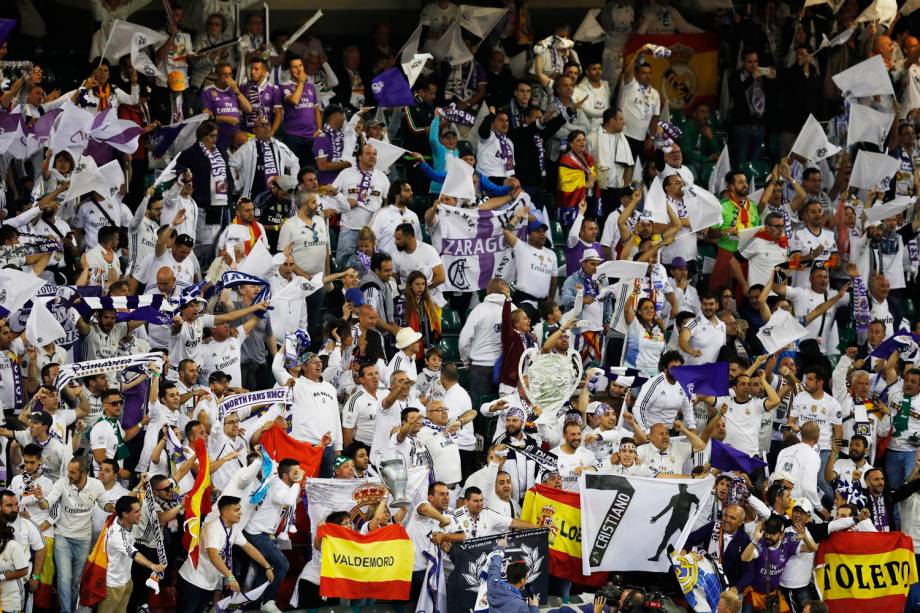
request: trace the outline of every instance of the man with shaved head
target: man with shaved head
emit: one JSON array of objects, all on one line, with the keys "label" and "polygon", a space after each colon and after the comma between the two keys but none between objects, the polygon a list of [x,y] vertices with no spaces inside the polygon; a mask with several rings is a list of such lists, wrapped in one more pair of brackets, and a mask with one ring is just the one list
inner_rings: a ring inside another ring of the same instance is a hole
[{"label": "man with shaved head", "polygon": [[[145,294],[163,295],[163,302],[161,308],[161,314],[166,313],[169,317],[164,317],[162,321],[171,322],[171,311],[178,305],[179,290],[173,270],[169,267],[163,266],[158,269],[155,276],[156,284],[151,287],[147,287]],[[159,350],[168,351],[170,334],[170,324],[157,325],[149,322],[148,329],[148,334],[152,351]]]}]

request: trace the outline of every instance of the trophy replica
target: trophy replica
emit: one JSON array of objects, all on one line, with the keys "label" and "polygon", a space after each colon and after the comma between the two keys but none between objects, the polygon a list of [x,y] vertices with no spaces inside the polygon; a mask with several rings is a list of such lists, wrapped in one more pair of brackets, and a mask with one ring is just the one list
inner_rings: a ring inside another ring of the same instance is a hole
[{"label": "trophy replica", "polygon": [[519,379],[530,403],[541,408],[543,414],[554,415],[571,397],[575,392],[583,374],[583,366],[577,352],[571,351],[566,355],[551,353],[542,354],[538,348],[529,348],[522,354],[519,364]]},{"label": "trophy replica", "polygon": [[393,495],[393,501],[389,504],[392,506],[405,508],[412,504],[406,494],[406,489],[408,481],[408,472],[402,459],[391,459],[380,462],[380,473],[385,485]]}]

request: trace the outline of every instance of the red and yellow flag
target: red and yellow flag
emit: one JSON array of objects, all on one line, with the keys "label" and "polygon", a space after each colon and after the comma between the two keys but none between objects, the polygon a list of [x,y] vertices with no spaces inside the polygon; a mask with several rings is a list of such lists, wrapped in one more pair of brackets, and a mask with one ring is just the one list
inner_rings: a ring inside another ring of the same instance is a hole
[{"label": "red and yellow flag", "polygon": [[79,596],[81,604],[91,607],[96,605],[106,598],[107,591],[106,587],[108,559],[106,547],[108,529],[114,521],[115,517],[114,513],[108,517],[100,534],[88,558],[81,575],[80,590]]},{"label": "red and yellow flag", "polygon": [[821,542],[816,560],[816,579],[831,613],[877,613],[883,611],[903,611],[910,585],[917,581],[917,571],[912,538],[900,532],[837,532]]},{"label": "red and yellow flag", "polygon": [[526,492],[520,519],[550,529],[550,574],[579,584],[597,587],[605,584],[607,573],[582,574],[582,531],[579,493],[555,489],[538,484]]},{"label": "red and yellow flag", "polygon": [[320,469],[324,447],[323,445],[314,445],[294,439],[276,424],[266,431],[259,440],[261,444],[276,463],[286,458],[297,459],[306,477],[317,477]]},{"label": "red and yellow flag", "polygon": [[671,109],[681,110],[702,102],[713,104],[716,100],[718,77],[718,60],[719,38],[715,33],[696,34],[652,35],[638,35],[630,38],[624,50],[625,62],[633,62],[636,50],[649,43],[666,47],[671,51],[670,57],[660,58],[647,54],[645,57],[652,69],[652,86],[659,92],[663,105],[666,98]]},{"label": "red and yellow flag", "polygon": [[397,524],[384,527],[364,535],[346,527],[332,524],[324,524],[317,530],[317,535],[322,537],[322,556],[320,586],[320,596],[325,597],[334,597],[351,599],[372,598],[387,600],[408,600],[410,593],[414,555],[414,547],[404,528]]},{"label": "red and yellow flag", "polygon": [[209,460],[207,453],[206,443],[204,439],[197,439],[194,444],[193,448],[198,459],[198,472],[193,486],[184,499],[185,516],[183,540],[183,546],[188,553],[194,567],[197,568],[198,561],[200,554],[200,531],[204,517],[210,512],[212,491]]}]

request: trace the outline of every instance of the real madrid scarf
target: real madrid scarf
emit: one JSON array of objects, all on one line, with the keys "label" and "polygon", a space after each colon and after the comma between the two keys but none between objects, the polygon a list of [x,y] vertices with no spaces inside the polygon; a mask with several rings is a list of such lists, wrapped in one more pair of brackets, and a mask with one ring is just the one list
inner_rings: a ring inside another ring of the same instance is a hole
[{"label": "real madrid scarf", "polygon": [[219,150],[215,147],[209,150],[199,142],[201,149],[210,162],[211,175],[210,180],[210,184],[211,206],[226,206],[228,202],[227,166],[223,157]]}]

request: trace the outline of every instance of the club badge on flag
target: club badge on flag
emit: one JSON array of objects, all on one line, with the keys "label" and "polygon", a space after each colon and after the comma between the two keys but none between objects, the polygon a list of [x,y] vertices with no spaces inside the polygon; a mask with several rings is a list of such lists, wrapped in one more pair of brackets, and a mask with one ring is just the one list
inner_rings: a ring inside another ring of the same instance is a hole
[{"label": "club badge on flag", "polygon": [[379,106],[384,107],[393,107],[410,106],[415,104],[415,100],[408,82],[406,78],[398,67],[392,67],[382,72],[372,79],[371,90]]},{"label": "club badge on flag", "polygon": [[869,106],[858,104],[851,104],[849,110],[849,119],[847,129],[847,148],[851,147],[860,142],[866,142],[881,146],[884,142],[895,118],[895,113],[885,113],[877,111]]},{"label": "club badge on flag", "polygon": [[583,517],[579,493],[555,489],[538,484],[526,492],[522,508],[521,519],[550,530],[549,563],[550,573],[554,576],[581,584],[598,587],[604,584],[607,576],[603,573],[583,573]]},{"label": "club badge on flag", "polygon": [[[448,591],[451,595],[447,609],[448,613],[465,613],[478,610],[477,602],[486,584],[490,555],[498,548],[496,542],[503,538],[507,539],[502,566],[503,573],[511,563],[525,563],[528,569],[527,589],[533,594],[539,594],[544,603],[548,594],[549,560],[548,529],[534,529],[467,539],[452,546],[450,553],[455,568],[448,578]],[[488,610],[487,601],[483,610]]]},{"label": "club badge on flag", "polygon": [[769,354],[776,353],[788,345],[804,338],[807,334],[806,328],[802,326],[794,316],[784,309],[777,309],[771,316],[770,320],[757,332],[756,336],[761,342],[765,350]]},{"label": "club badge on flag", "polygon": [[504,239],[503,226],[513,215],[512,211],[501,213],[444,206],[440,208],[439,221],[442,234],[442,245],[441,254],[446,274],[447,290],[466,292],[485,288],[491,278],[506,275],[511,264],[511,251]]},{"label": "club badge on flag", "polygon": [[624,48],[625,63],[634,62],[637,50],[648,43],[669,49],[671,53],[669,57],[655,57],[647,58],[652,71],[652,85],[661,92],[661,98],[667,100],[671,108],[680,110],[704,102],[711,104],[716,102],[718,75],[718,60],[719,38],[715,33],[659,35],[636,35],[631,37]]},{"label": "club badge on flag", "polygon": [[714,481],[712,477],[692,480],[601,475],[588,472],[580,475],[582,571],[586,574],[601,571],[635,571],[666,572],[672,567],[668,552],[682,549],[700,513],[707,508]]},{"label": "club badge on flag", "polygon": [[876,55],[832,76],[832,80],[841,91],[844,98],[856,98],[869,97],[877,95],[894,95],[894,90],[883,59],[881,55]]},{"label": "club badge on flag", "polygon": [[820,542],[815,569],[817,584],[831,613],[873,613],[904,610],[906,598],[912,584],[917,581],[917,570],[912,538],[900,532],[837,532]]},{"label": "club badge on flag", "polygon": [[675,552],[671,557],[673,568],[679,584],[688,603],[696,613],[711,613],[717,610],[723,586],[727,584],[717,566],[707,555],[696,552],[691,552],[680,555]]},{"label": "club badge on flag", "polygon": [[459,66],[467,63],[473,61],[473,56],[463,41],[461,28],[459,23],[454,22],[447,29],[432,49],[434,56],[448,63],[452,66]]},{"label": "club badge on flag", "polygon": [[676,366],[670,369],[671,376],[675,378],[690,398],[694,394],[704,396],[714,396],[719,397],[728,395],[729,386],[728,365],[727,361],[708,364]]},{"label": "club badge on flag", "polygon": [[809,115],[799,133],[792,147],[791,151],[808,161],[814,163],[837,154],[841,149],[830,142],[824,129],[813,115]]},{"label": "club badge on flag", "polygon": [[386,526],[364,535],[350,528],[333,524],[325,524],[319,528],[318,533],[322,538],[322,558],[319,594],[323,597],[356,599],[361,598],[371,598],[387,600],[407,600],[410,592],[414,554],[414,547],[404,527],[398,524]]}]

